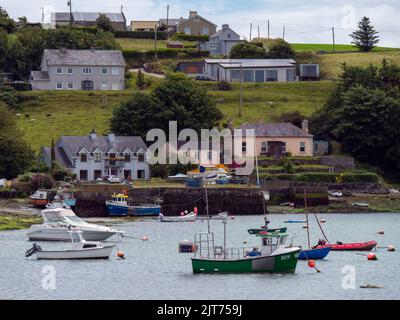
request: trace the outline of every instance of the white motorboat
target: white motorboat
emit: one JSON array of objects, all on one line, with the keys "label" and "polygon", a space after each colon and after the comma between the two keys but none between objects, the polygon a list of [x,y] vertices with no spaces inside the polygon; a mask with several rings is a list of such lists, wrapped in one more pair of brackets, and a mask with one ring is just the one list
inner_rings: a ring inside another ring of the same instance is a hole
[{"label": "white motorboat", "polygon": [[56,208],[50,209],[42,210],[43,223],[38,225],[32,225],[27,234],[30,241],[69,241],[70,239],[69,231],[73,228],[79,228],[82,232],[84,239],[91,241],[102,241],[107,239],[116,234],[123,234],[123,232],[115,229],[104,226],[88,223],[82,220],[78,217],[75,214],[71,209],[65,208]]},{"label": "white motorboat", "polygon": [[83,237],[82,232],[78,230],[68,231],[72,243],[72,247],[67,249],[61,250],[43,250],[40,246],[35,243],[32,248],[25,252],[25,256],[28,257],[36,253],[36,259],[108,259],[110,256],[115,245],[105,245],[99,242],[86,241]]},{"label": "white motorboat", "polygon": [[160,222],[192,222],[196,220],[197,214],[198,213],[192,212],[179,216],[165,216],[161,213],[159,214],[159,218]]},{"label": "white motorboat", "polygon": [[203,216],[202,215],[201,220],[226,220],[228,217],[228,212],[222,212],[217,215],[211,216],[208,218],[207,216]]}]

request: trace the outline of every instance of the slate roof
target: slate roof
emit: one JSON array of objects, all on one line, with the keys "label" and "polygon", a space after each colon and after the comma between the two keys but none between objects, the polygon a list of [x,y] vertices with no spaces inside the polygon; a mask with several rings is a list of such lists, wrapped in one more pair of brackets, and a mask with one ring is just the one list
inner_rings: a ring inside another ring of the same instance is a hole
[{"label": "slate roof", "polygon": [[296,61],[292,59],[205,59],[204,61],[208,64],[218,64],[225,68],[239,68],[241,63],[243,68],[251,68],[274,67],[294,67]]},{"label": "slate roof", "polygon": [[[183,18],[175,19],[177,18],[174,18],[170,19],[172,18],[168,19],[168,27],[173,27],[177,25],[182,21],[183,21]],[[167,25],[167,19],[159,19],[159,23],[162,24]]]},{"label": "slate roof", "polygon": [[111,66],[125,66],[126,64],[121,51],[119,50],[67,50],[63,52],[57,49],[44,49],[44,57],[48,65],[70,65]]},{"label": "slate roof", "polygon": [[186,19],[181,20],[178,24],[179,25],[180,25],[189,21],[191,21],[195,19],[195,18],[204,20],[204,21],[213,25],[216,27],[217,27],[217,24],[214,23],[201,16],[197,14],[197,15],[190,17]]},{"label": "slate roof", "polygon": [[224,34],[227,33],[231,33],[237,37],[239,39],[234,39],[231,41],[236,41],[240,40],[240,35],[238,34],[229,27],[225,27],[219,30],[210,37],[210,40],[215,38],[219,38],[219,36]]},{"label": "slate roof", "polygon": [[50,80],[48,72],[44,71],[31,71],[31,76],[32,80],[39,80],[48,81]]},{"label": "slate roof", "polygon": [[75,155],[79,152],[84,148],[89,152],[94,152],[98,148],[104,153],[109,152],[113,147],[116,152],[122,153],[128,148],[133,152],[139,151],[140,149],[147,150],[146,144],[141,137],[137,136],[115,136],[114,142],[110,142],[107,136],[98,136],[94,139],[89,136],[61,136],[57,145],[59,145],[62,141],[68,149],[71,154]]},{"label": "slate roof", "polygon": [[87,12],[72,12],[72,14],[74,21],[83,22],[95,22],[98,17],[102,14],[106,15],[110,20],[112,22],[121,22],[125,23],[127,21],[122,13],[107,13]]},{"label": "slate roof", "polygon": [[55,20],[57,22],[61,22],[61,21],[65,22],[69,22],[70,20],[70,13],[68,12],[53,12],[51,15],[53,20]]},{"label": "slate roof", "polygon": [[241,126],[240,129],[254,129],[256,137],[292,137],[311,138],[314,136],[301,129],[291,123],[270,123],[258,122],[256,123],[247,123]]},{"label": "slate roof", "polygon": [[[70,160],[63,149],[64,148],[59,147],[55,147],[55,155],[56,159],[55,159],[58,163],[67,168],[72,168],[73,166],[72,162]],[[49,159],[51,159],[51,148],[49,147],[44,147],[43,150]]]}]

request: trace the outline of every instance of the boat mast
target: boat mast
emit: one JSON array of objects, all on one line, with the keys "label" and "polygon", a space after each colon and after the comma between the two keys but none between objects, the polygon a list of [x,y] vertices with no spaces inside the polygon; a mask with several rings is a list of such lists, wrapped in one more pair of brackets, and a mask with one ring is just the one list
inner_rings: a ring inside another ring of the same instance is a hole
[{"label": "boat mast", "polygon": [[208,232],[209,234],[211,233],[210,230],[210,224],[209,220],[210,220],[209,214],[208,197],[207,187],[206,183],[206,179],[204,178],[203,182],[204,180],[205,193],[206,210],[207,218]]},{"label": "boat mast", "polygon": [[311,249],[310,242],[309,225],[308,213],[307,204],[307,198],[306,191],[304,188],[304,201],[306,213],[306,218],[307,234],[308,246],[309,250]]}]

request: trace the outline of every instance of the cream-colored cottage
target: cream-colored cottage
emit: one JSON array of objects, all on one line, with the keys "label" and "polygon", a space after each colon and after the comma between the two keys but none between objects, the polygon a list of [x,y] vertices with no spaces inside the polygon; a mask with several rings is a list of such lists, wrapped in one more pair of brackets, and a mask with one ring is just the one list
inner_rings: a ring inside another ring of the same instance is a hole
[{"label": "cream-colored cottage", "polygon": [[[241,126],[240,129],[254,129],[256,138],[255,146],[257,155],[260,156],[281,157],[288,153],[294,156],[313,156],[313,135],[308,133],[308,120],[303,120],[302,129],[290,123],[266,123],[262,122],[252,123],[248,123]],[[246,151],[246,143],[243,142],[242,151],[245,155]]]}]

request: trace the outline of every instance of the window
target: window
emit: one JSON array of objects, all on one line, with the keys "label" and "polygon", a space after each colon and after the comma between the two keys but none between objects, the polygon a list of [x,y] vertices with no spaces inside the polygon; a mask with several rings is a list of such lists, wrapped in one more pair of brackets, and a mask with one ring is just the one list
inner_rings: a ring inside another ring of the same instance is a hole
[{"label": "window", "polygon": [[80,156],[80,161],[83,162],[87,162],[87,154],[85,153],[81,153]]},{"label": "window", "polygon": [[56,70],[56,74],[62,74],[63,72],[63,71],[62,67],[57,67]]},{"label": "window", "polygon": [[94,180],[99,179],[97,178],[101,178],[102,174],[102,171],[100,170],[94,170]]},{"label": "window", "polygon": [[118,76],[119,74],[119,68],[117,67],[113,67],[111,71],[111,74],[114,76]]},{"label": "window", "polygon": [[80,180],[87,181],[88,179],[88,171],[86,170],[80,170]]},{"label": "window", "polygon": [[131,161],[131,157],[130,154],[125,154],[124,158],[125,156],[125,162],[130,162]]},{"label": "window", "polygon": [[113,82],[112,85],[112,90],[119,90],[119,83],[117,82]]},{"label": "window", "polygon": [[61,82],[57,82],[56,85],[56,89],[63,89],[63,83]]},{"label": "window", "polygon": [[231,69],[230,74],[231,81],[240,82],[241,73],[240,70],[232,70]]},{"label": "window", "polygon": [[255,82],[263,82],[265,81],[264,70],[256,70],[255,73]]},{"label": "window", "polygon": [[282,142],[282,153],[286,153],[286,142]]},{"label": "window", "polygon": [[98,153],[98,152],[94,154],[94,161],[97,162],[101,162],[101,153]]},{"label": "window", "polygon": [[124,170],[124,178],[127,180],[131,180],[132,177],[131,170]]},{"label": "window", "polygon": [[92,68],[88,67],[84,67],[83,69],[82,67],[82,73],[88,75],[92,74]]},{"label": "window", "polygon": [[295,81],[296,77],[295,70],[293,69],[287,69],[286,72],[286,77],[288,82],[292,82]]},{"label": "window", "polygon": [[72,82],[68,82],[67,84],[67,88],[70,89],[74,89],[74,83]]},{"label": "window", "polygon": [[207,28],[202,28],[201,33],[203,35],[209,35],[209,29]]},{"label": "window", "polygon": [[262,141],[261,144],[261,153],[267,153],[268,151],[268,142],[266,141]]},{"label": "window", "polygon": [[305,153],[306,149],[305,142],[300,142],[300,153]]},{"label": "window", "polygon": [[74,73],[74,69],[72,67],[68,67],[67,70],[67,74],[73,74]]},{"label": "window", "polygon": [[108,69],[106,68],[101,68],[101,74],[103,75],[107,75],[108,73]]},{"label": "window", "polygon": [[137,178],[140,179],[145,179],[145,170],[137,170]]},{"label": "window", "polygon": [[266,70],[266,80],[267,82],[272,81],[278,81],[278,71],[276,70]]},{"label": "window", "polygon": [[94,89],[94,85],[93,81],[86,80],[81,82],[81,89],[87,91],[93,90]]},{"label": "window", "polygon": [[191,34],[191,28],[189,27],[185,27],[184,29],[184,33],[187,34]]},{"label": "window", "polygon": [[242,152],[245,153],[246,153],[247,149],[247,145],[246,142],[242,142]]},{"label": "window", "polygon": [[254,70],[243,70],[243,81],[246,82],[254,82]]},{"label": "window", "polygon": [[139,153],[138,156],[138,161],[140,162],[144,162],[144,159],[145,157],[143,153]]},{"label": "window", "polygon": [[109,83],[105,82],[101,84],[101,90],[108,90],[108,84]]}]

